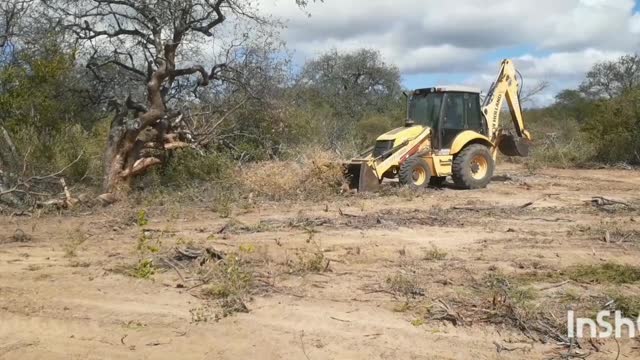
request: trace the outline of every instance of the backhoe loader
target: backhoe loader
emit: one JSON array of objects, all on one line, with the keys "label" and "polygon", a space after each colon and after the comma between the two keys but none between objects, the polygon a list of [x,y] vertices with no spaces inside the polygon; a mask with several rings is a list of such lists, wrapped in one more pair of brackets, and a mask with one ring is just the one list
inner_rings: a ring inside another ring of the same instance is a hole
[{"label": "backhoe loader", "polygon": [[[498,150],[506,156],[528,156],[532,137],[525,128],[520,101],[522,77],[508,58],[501,62],[499,75],[480,104],[480,89],[462,86],[442,86],[418,89],[408,95],[407,117],[405,126],[386,133],[377,138],[374,146],[348,163],[346,171],[350,187],[359,191],[372,191],[377,189],[385,178],[398,178],[402,185],[417,188],[431,186],[441,186],[449,175],[457,187],[465,189],[476,189],[486,187],[493,175]],[[515,129],[515,135],[500,125],[500,115],[505,99],[508,105]]]}]

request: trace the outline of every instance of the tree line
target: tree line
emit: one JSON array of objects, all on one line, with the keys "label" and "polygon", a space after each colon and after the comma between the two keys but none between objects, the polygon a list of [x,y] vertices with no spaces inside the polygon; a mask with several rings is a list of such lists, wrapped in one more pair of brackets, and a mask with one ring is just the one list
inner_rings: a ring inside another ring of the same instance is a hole
[{"label": "tree line", "polygon": [[[248,0],[8,0],[0,4],[0,202],[17,201],[39,194],[52,185],[45,181],[39,186],[33,184],[45,174],[63,175],[68,181],[94,187],[108,193],[123,194],[150,182],[170,187],[214,179],[235,165],[269,159],[293,158],[310,149],[330,149],[347,158],[369,144],[382,132],[403,124],[405,107],[399,68],[384,61],[377,50],[363,49],[351,52],[329,51],[305,62],[300,70],[295,69],[279,34],[284,24],[259,12],[255,2]],[[640,58],[630,54],[615,61],[596,64],[578,89],[562,91],[551,106],[527,111],[525,116],[541,144],[538,156],[551,164],[570,165],[595,161],[639,163],[638,103],[640,74]],[[293,0],[303,8],[307,1]]]}]

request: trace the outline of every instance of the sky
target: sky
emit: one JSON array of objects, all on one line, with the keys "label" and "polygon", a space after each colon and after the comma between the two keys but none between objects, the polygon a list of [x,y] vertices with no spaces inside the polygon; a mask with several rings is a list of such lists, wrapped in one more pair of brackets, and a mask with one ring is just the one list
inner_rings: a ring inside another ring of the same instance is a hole
[{"label": "sky", "polygon": [[597,62],[615,59],[625,54],[638,52],[640,45],[640,0],[400,0],[327,0],[310,4],[304,11],[298,8],[293,0],[273,0],[264,2],[265,10],[284,21],[288,25],[282,35],[294,57],[294,63],[299,66],[306,61],[328,50],[349,51],[365,47],[379,50],[386,62],[398,66],[402,74],[403,83],[408,89],[445,84],[461,84],[475,86],[486,90],[495,78],[501,58],[511,58],[525,78],[525,86],[547,81],[551,85],[533,101],[540,106],[551,103],[556,93],[563,89],[577,87],[588,70]]}]

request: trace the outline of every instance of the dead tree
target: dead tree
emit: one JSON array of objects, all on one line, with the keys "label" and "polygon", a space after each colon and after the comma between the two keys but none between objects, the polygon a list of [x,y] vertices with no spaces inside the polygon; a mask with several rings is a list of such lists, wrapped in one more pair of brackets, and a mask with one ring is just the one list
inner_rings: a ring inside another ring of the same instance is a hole
[{"label": "dead tree", "polygon": [[114,113],[104,158],[104,192],[122,193],[131,188],[133,178],[164,162],[167,151],[193,146],[179,129],[184,127],[182,113],[177,110],[175,94],[183,89],[185,83],[195,88],[205,87],[212,83],[233,82],[234,67],[228,57],[233,57],[236,50],[242,47],[242,43],[234,43],[226,52],[226,58],[207,69],[190,55],[193,50],[204,46],[204,40],[216,38],[217,29],[225,22],[242,20],[252,22],[257,26],[267,26],[272,24],[254,13],[250,0],[42,0],[48,11],[56,15],[59,19],[81,44],[81,48],[87,51],[87,67],[98,77],[103,76],[102,70],[116,68],[129,74],[130,78],[139,85],[139,93],[132,91],[125,99],[115,99],[109,103]]}]

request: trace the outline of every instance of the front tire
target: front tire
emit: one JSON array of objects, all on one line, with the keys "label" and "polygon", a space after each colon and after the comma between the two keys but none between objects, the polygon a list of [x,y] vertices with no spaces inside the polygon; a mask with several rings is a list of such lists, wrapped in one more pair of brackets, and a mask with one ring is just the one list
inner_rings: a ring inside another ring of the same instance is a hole
[{"label": "front tire", "polygon": [[453,162],[452,177],[456,186],[465,189],[476,189],[485,188],[491,180],[495,167],[495,163],[488,147],[480,144],[472,144],[462,150],[455,158]]},{"label": "front tire", "polygon": [[423,158],[414,156],[405,161],[401,166],[398,177],[401,184],[407,186],[414,188],[428,188],[431,177],[431,170],[427,163]]}]

